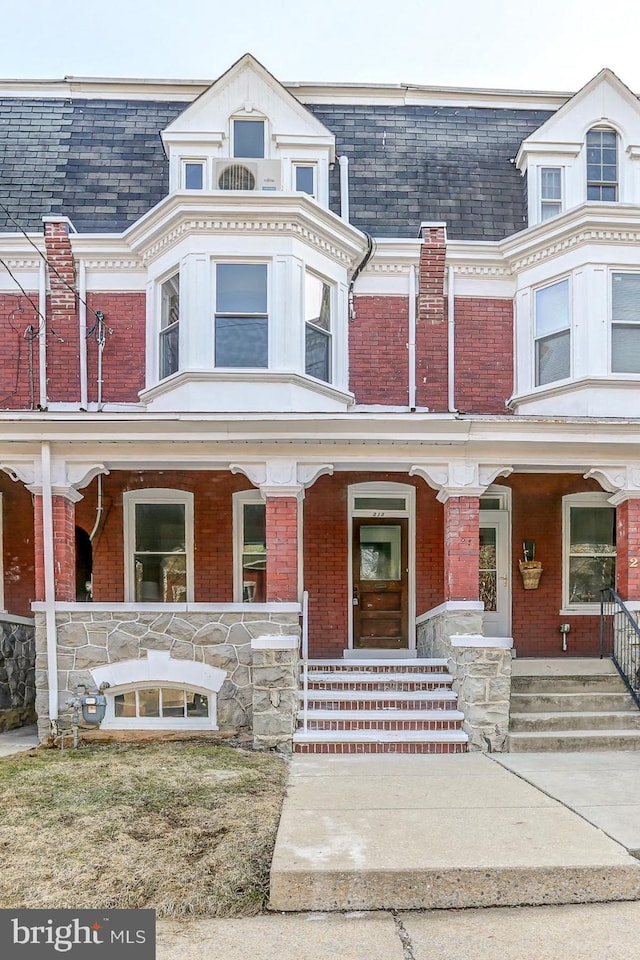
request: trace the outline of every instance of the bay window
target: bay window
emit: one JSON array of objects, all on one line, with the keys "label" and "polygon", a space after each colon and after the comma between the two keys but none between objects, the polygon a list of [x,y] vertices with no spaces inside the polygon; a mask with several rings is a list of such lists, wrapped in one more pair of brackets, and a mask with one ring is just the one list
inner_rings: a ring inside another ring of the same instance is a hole
[{"label": "bay window", "polygon": [[161,380],[176,372],[179,368],[179,328],[180,306],[180,294],[179,273],[161,283],[160,296],[160,370],[159,375]]},{"label": "bay window", "polygon": [[263,263],[217,263],[216,268],[215,367],[246,368],[268,368],[268,316],[267,265]]},{"label": "bay window", "polygon": [[570,357],[571,340],[570,335],[570,295],[568,278],[539,289],[535,293],[535,385],[539,386],[570,377],[571,368]]},{"label": "bay window", "polygon": [[313,274],[306,272],[304,298],[305,306],[305,372],[309,375],[326,382],[331,381],[331,354],[332,342],[331,319],[331,287]]},{"label": "bay window", "polygon": [[612,273],[612,295],[611,372],[640,374],[640,273]]}]

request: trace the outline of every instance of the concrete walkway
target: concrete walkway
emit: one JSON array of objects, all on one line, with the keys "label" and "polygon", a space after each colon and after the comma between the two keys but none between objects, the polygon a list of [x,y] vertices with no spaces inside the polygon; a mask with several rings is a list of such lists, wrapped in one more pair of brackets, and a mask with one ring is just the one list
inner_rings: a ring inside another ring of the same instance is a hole
[{"label": "concrete walkway", "polygon": [[288,960],[466,960],[596,960],[628,960],[636,955],[637,932],[640,925],[640,903],[609,903],[605,904],[453,911],[436,911],[429,913],[319,914],[273,915],[247,919],[180,922],[159,921],[157,960]]},{"label": "concrete walkway", "polygon": [[37,728],[35,726],[27,726],[0,733],[0,758],[27,751],[38,746]]},{"label": "concrete walkway", "polygon": [[493,759],[551,797],[556,799],[597,827],[636,856],[640,858],[640,752],[616,752],[562,753],[531,753],[494,755]]},{"label": "concrete walkway", "polygon": [[379,756],[294,756],[274,854],[271,877],[271,908],[279,911],[408,909],[581,903],[640,899],[640,863],[616,842],[562,804],[482,754],[430,756],[392,754]]}]

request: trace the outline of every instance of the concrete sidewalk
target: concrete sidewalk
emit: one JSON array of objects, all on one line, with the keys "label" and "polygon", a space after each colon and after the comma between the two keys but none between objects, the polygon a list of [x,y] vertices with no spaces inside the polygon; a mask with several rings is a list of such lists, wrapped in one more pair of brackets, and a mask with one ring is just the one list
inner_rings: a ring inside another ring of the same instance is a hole
[{"label": "concrete sidewalk", "polygon": [[624,847],[635,856],[640,857],[640,753],[631,751],[617,752],[555,753],[494,754],[493,759],[551,797],[577,813]]},{"label": "concrete sidewalk", "polygon": [[365,756],[294,756],[271,871],[271,909],[283,911],[409,909],[579,903],[640,899],[640,862],[598,828],[482,754],[434,755],[389,755]]},{"label": "concrete sidewalk", "polygon": [[0,757],[8,756],[30,750],[38,746],[37,728],[35,726],[27,726],[0,733]]},{"label": "concrete sidewalk", "polygon": [[263,916],[249,919],[179,922],[159,921],[157,960],[276,960],[454,960],[584,960],[628,960],[635,956],[638,929],[640,925],[640,903],[610,903],[605,904],[400,913],[394,917],[390,912],[367,914],[304,914]]}]

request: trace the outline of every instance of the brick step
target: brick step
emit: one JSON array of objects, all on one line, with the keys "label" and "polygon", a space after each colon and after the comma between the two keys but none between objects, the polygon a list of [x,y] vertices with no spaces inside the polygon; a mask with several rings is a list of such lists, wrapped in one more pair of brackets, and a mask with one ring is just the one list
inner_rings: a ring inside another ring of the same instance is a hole
[{"label": "brick step", "polygon": [[[358,711],[316,710],[307,712],[307,730],[354,731],[429,731],[460,730],[464,716],[459,710],[424,710],[420,711],[402,710],[359,710]],[[301,723],[304,716],[302,711],[298,715]]]},{"label": "brick step", "polygon": [[512,676],[512,694],[539,694],[578,693],[587,694],[624,692],[626,688],[619,674],[609,674],[600,675],[578,675],[546,676]]},{"label": "brick step", "polygon": [[373,659],[361,660],[355,658],[351,660],[347,659],[324,660],[320,659],[311,659],[306,661],[311,669],[319,669],[325,672],[343,672],[406,673],[445,672],[449,662],[445,659],[429,658],[407,659],[403,658],[391,659]]},{"label": "brick step", "polygon": [[424,753],[441,754],[466,752],[468,737],[463,731],[310,731],[306,733],[299,730],[294,734],[293,743],[294,753],[329,753],[333,754],[376,753]]},{"label": "brick step", "polygon": [[514,713],[543,712],[576,712],[583,711],[587,712],[600,711],[604,712],[637,711],[638,709],[631,695],[627,691],[612,693],[570,693],[546,694],[512,693],[511,702],[511,708]]},{"label": "brick step", "polygon": [[633,713],[629,711],[609,712],[596,711],[590,712],[571,712],[567,711],[549,712],[510,713],[510,732],[541,732],[586,730],[597,730],[602,732],[620,730],[640,730],[640,710]]},{"label": "brick step", "polygon": [[451,687],[452,679],[448,673],[382,673],[349,671],[344,677],[335,673],[314,670],[308,672],[308,689],[313,690],[360,690],[385,692],[391,690],[435,690]]},{"label": "brick step", "polygon": [[626,750],[633,751],[640,750],[640,730],[576,730],[564,732],[556,731],[534,733],[516,732],[508,734],[508,752],[535,752],[564,751],[578,752],[616,750]]},{"label": "brick step", "polygon": [[[321,690],[309,691],[307,703],[309,709],[339,710],[396,709],[419,710],[446,710],[455,709],[457,702],[457,695],[448,689],[440,690],[396,691],[379,692],[374,691],[346,690],[339,691]],[[305,695],[300,690],[300,702]]]}]

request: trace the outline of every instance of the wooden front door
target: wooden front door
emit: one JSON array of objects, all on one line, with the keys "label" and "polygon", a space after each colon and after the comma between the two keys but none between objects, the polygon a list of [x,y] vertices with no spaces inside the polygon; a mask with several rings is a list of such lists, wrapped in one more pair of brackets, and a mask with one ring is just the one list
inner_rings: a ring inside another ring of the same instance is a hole
[{"label": "wooden front door", "polygon": [[353,648],[404,649],[408,647],[408,519],[353,518]]}]

